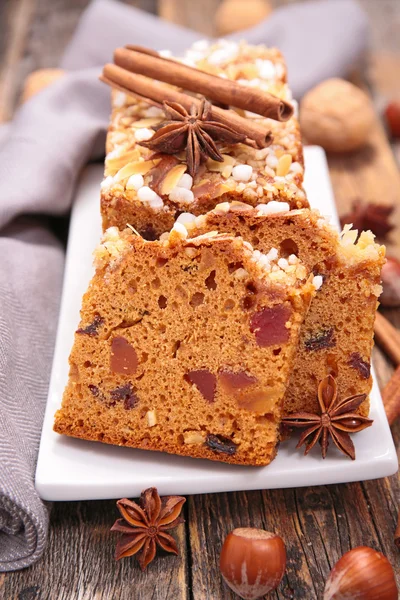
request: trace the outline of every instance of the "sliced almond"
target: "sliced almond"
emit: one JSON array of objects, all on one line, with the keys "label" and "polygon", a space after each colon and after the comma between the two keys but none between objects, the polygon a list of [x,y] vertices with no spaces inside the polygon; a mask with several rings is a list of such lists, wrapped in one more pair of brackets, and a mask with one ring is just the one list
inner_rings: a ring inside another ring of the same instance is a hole
[{"label": "sliced almond", "polygon": [[186,172],[187,166],[186,164],[178,164],[173,167],[167,174],[162,183],[160,187],[160,191],[162,195],[168,195],[177,185],[183,174]]},{"label": "sliced almond", "polygon": [[231,176],[233,168],[233,165],[226,165],[223,169],[221,173],[222,177],[223,177],[226,179],[227,179]]},{"label": "sliced almond", "polygon": [[[239,73],[240,78],[245,78],[249,80],[258,78],[259,76],[258,69],[254,64],[248,63],[246,63],[242,65],[238,65]],[[245,77],[240,77],[243,75]]]},{"label": "sliced almond", "polygon": [[127,127],[130,126],[133,122],[133,117],[128,116],[126,117],[121,117],[119,121],[119,125],[120,124]]},{"label": "sliced almond", "polygon": [[224,158],[223,162],[215,161],[211,159],[208,159],[206,165],[208,170],[214,172],[222,172],[225,167],[229,165],[233,166],[235,164],[236,160],[235,158],[231,156],[226,154],[222,154],[223,160]]},{"label": "sliced almond", "polygon": [[158,124],[163,120],[165,120],[161,117],[147,117],[149,118],[144,118],[139,120],[132,123],[132,127],[135,128],[147,128],[152,127]]},{"label": "sliced almond", "polygon": [[118,171],[114,177],[114,181],[121,181],[135,174],[140,174],[145,175],[151,169],[160,162],[160,159],[154,159],[156,160],[140,161],[132,162],[127,164]]},{"label": "sliced almond", "polygon": [[290,167],[292,163],[292,155],[290,154],[283,154],[279,159],[277,166],[276,172],[277,176],[285,176],[289,171]]},{"label": "sliced almond", "polygon": [[120,155],[106,160],[106,169],[105,176],[113,175],[119,171],[123,167],[129,163],[137,161],[140,156],[140,152],[138,148],[122,153]]}]

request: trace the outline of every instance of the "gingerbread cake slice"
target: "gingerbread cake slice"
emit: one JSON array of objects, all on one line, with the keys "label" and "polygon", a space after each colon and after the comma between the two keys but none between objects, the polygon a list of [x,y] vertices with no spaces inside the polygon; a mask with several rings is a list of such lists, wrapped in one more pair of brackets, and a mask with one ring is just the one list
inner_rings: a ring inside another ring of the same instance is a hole
[{"label": "gingerbread cake slice", "polygon": [[[295,115],[286,121],[273,120],[239,108],[239,115],[258,128],[265,127],[271,132],[272,142],[268,147],[259,148],[239,143],[219,142],[218,146],[223,162],[209,158],[202,163],[194,175],[190,176],[185,151],[168,154],[141,145],[151,143],[157,129],[166,118],[165,112],[158,107],[113,89],[111,121],[107,137],[104,181],[101,185],[101,206],[103,229],[113,226],[123,229],[130,223],[146,239],[157,239],[162,233],[170,230],[177,216],[186,210],[198,216],[212,209],[220,202],[238,200],[253,205],[275,201],[288,202],[291,208],[309,207],[302,185],[304,166],[301,140],[298,121]],[[294,104],[286,79],[286,68],[281,53],[275,49],[221,40],[211,46],[206,42],[197,43],[180,59],[175,60],[220,78],[230,80],[253,89],[271,93],[288,104]],[[160,84],[169,89],[168,84]]]},{"label": "gingerbread cake slice", "polygon": [[[178,222],[185,225],[191,235],[196,236],[213,229],[242,237],[263,253],[267,253],[272,247],[279,249],[281,256],[290,263],[295,258],[299,258],[307,270],[307,274],[313,273],[319,286],[301,330],[298,350],[295,358],[290,381],[285,397],[284,414],[303,410],[314,413],[318,411],[317,391],[318,383],[329,374],[335,375],[339,397],[343,398],[358,394],[369,394],[372,384],[370,365],[373,343],[374,321],[380,293],[380,272],[385,259],[385,248],[375,243],[371,232],[363,232],[357,240],[358,232],[346,226],[341,236],[316,210],[289,210],[289,204],[282,213],[283,204],[274,202],[254,208],[241,203],[221,204],[208,214],[196,217],[188,213],[180,215]],[[359,409],[364,416],[369,413],[369,401],[368,397]]]},{"label": "gingerbread cake slice", "polygon": [[54,428],[57,432],[84,439],[246,465],[266,465],[275,457],[278,442],[283,400],[298,341],[299,331],[315,289],[300,260],[281,264],[277,248],[264,255],[239,238],[211,232],[193,239],[185,239],[188,231],[178,223],[164,241],[146,241],[128,229],[120,233],[117,228],[109,228],[95,254],[96,272],[83,299],[81,318],[70,357],[70,374],[60,410],[56,414]]}]

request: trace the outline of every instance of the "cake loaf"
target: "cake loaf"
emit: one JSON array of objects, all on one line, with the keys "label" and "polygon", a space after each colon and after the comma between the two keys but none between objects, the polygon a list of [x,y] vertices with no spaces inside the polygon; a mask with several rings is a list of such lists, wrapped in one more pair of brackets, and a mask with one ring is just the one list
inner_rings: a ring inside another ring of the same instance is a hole
[{"label": "cake loaf", "polygon": [[[242,237],[263,253],[268,253],[271,248],[278,248],[282,257],[290,262],[295,256],[303,263],[309,273],[318,277],[319,288],[301,329],[299,345],[285,399],[284,414],[301,411],[318,413],[317,387],[319,382],[331,373],[337,380],[339,399],[358,394],[369,394],[372,384],[370,369],[375,314],[381,289],[380,282],[380,272],[385,259],[385,248],[375,243],[371,232],[363,232],[357,241],[357,232],[346,226],[341,236],[317,211],[305,209],[280,212],[284,204],[272,203],[255,208],[241,203],[223,203],[205,215],[197,217],[187,213],[180,216],[178,221],[186,226],[190,235],[196,236],[213,229]],[[369,411],[369,397],[360,407],[361,414],[367,415]]]},{"label": "cake loaf", "polygon": [[[101,210],[104,229],[114,225],[123,230],[129,222],[146,239],[156,239],[161,234],[170,230],[177,216],[186,211],[199,215],[208,211],[221,202],[237,200],[253,205],[275,201],[288,202],[291,208],[309,207],[303,188],[303,154],[298,122],[295,116],[284,122],[264,118],[244,110],[238,110],[240,115],[255,124],[268,127],[273,138],[270,146],[261,149],[240,143],[218,145],[224,162],[209,158],[203,162],[193,178],[188,172],[185,152],[170,154],[162,154],[142,145],[150,142],[157,128],[166,118],[163,110],[113,89],[112,100],[112,113],[106,147],[105,176],[101,186]],[[271,93],[287,102],[293,102],[286,80],[286,67],[279,51],[261,46],[252,46],[222,40],[213,45],[203,42],[195,44],[180,61],[210,74]]]},{"label": "cake loaf", "polygon": [[283,264],[275,247],[267,255],[255,250],[240,238],[211,232],[186,241],[187,231],[183,225],[177,224],[164,241],[145,241],[127,229],[120,233],[116,227],[108,229],[95,254],[96,272],[83,299],[81,318],[70,357],[70,375],[61,406],[55,417],[54,431],[83,439],[247,465],[267,465],[276,455],[283,400],[298,341],[299,331],[315,289],[306,269],[298,259]]}]

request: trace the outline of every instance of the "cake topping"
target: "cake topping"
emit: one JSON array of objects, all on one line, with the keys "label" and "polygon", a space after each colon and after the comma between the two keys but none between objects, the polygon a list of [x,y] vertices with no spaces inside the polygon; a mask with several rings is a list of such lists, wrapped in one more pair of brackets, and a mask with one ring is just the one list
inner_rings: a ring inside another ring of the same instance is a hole
[{"label": "cake topping", "polygon": [[144,141],[140,143],[154,151],[169,154],[175,154],[185,150],[189,174],[193,177],[198,170],[201,161],[209,157],[213,160],[223,162],[223,159],[215,143],[233,144],[245,141],[246,136],[223,124],[211,119],[211,104],[202,98],[199,108],[193,103],[189,112],[181,105],[177,103],[164,102],[163,106],[167,119],[155,127],[156,132],[150,141]]},{"label": "cake topping", "polygon": [[355,412],[366,398],[366,394],[356,395],[341,400],[337,399],[337,384],[331,374],[320,382],[318,389],[318,399],[321,411],[321,415],[303,412],[294,413],[283,419],[282,423],[291,427],[306,428],[300,437],[297,448],[305,443],[305,454],[308,454],[318,441],[320,441],[323,459],[326,457],[330,436],[338,449],[353,460],[355,460],[355,449],[349,433],[359,432],[372,425],[373,421],[360,415]]},{"label": "cake topping", "polygon": [[184,521],[180,514],[186,499],[180,496],[168,496],[160,498],[156,488],[149,488],[141,493],[140,505],[125,498],[117,501],[117,507],[122,517],[115,522],[111,529],[123,534],[116,547],[115,556],[116,560],[136,554],[142,571],[155,558],[157,545],[167,552],[179,554],[175,540],[167,531],[172,530]]}]

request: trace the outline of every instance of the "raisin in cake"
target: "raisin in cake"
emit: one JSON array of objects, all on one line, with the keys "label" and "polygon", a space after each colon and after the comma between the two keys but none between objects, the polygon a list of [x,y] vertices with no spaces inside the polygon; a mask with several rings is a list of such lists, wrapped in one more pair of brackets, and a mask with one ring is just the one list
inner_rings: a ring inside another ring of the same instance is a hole
[{"label": "raisin in cake", "polygon": [[[101,210],[104,230],[112,225],[123,229],[130,223],[145,239],[156,239],[161,234],[170,230],[178,214],[187,211],[197,215],[204,213],[224,201],[240,200],[252,205],[274,201],[288,202],[291,208],[309,207],[303,188],[303,154],[298,122],[294,115],[285,123],[263,118],[247,111],[239,111],[242,116],[269,127],[274,140],[268,148],[258,149],[242,144],[229,145],[220,148],[224,161],[219,163],[210,159],[203,163],[193,179],[187,172],[185,153],[178,155],[159,154],[139,144],[149,140],[154,134],[153,128],[165,119],[163,110],[114,90],[112,96],[112,113],[106,146],[105,177],[101,186]],[[188,50],[182,61],[203,71],[249,85],[271,93],[286,101],[293,102],[286,80],[286,68],[281,54],[275,49],[221,40],[213,45],[203,42]]]},{"label": "raisin in cake", "polygon": [[[357,242],[357,233],[347,226],[341,236],[318,212],[306,209],[289,211],[281,212],[283,204],[274,202],[254,208],[243,203],[221,204],[208,214],[196,217],[188,213],[181,215],[177,220],[186,226],[190,235],[196,236],[212,229],[241,236],[264,254],[274,247],[279,249],[281,256],[289,260],[298,257],[307,269],[307,273],[313,273],[321,285],[314,298],[301,330],[299,346],[292,370],[292,374],[285,398],[285,413],[301,411],[318,412],[317,393],[318,383],[330,372],[337,380],[339,397],[343,398],[362,393],[369,394],[372,384],[370,369],[374,322],[380,291],[380,271],[385,259],[385,248],[375,243],[371,232],[363,232]],[[369,398],[360,407],[361,414],[367,415],[369,410]]]},{"label": "raisin in cake", "polygon": [[61,408],[56,414],[54,431],[76,437],[108,443],[241,464],[267,465],[276,455],[283,400],[301,326],[315,288],[300,261],[280,267],[277,249],[272,249],[267,256],[254,249],[240,238],[212,233],[185,241],[187,231],[178,223],[164,241],[145,241],[127,229],[121,233],[115,228],[108,229],[96,253],[96,272],[83,299],[81,318],[70,357],[70,373]]}]

